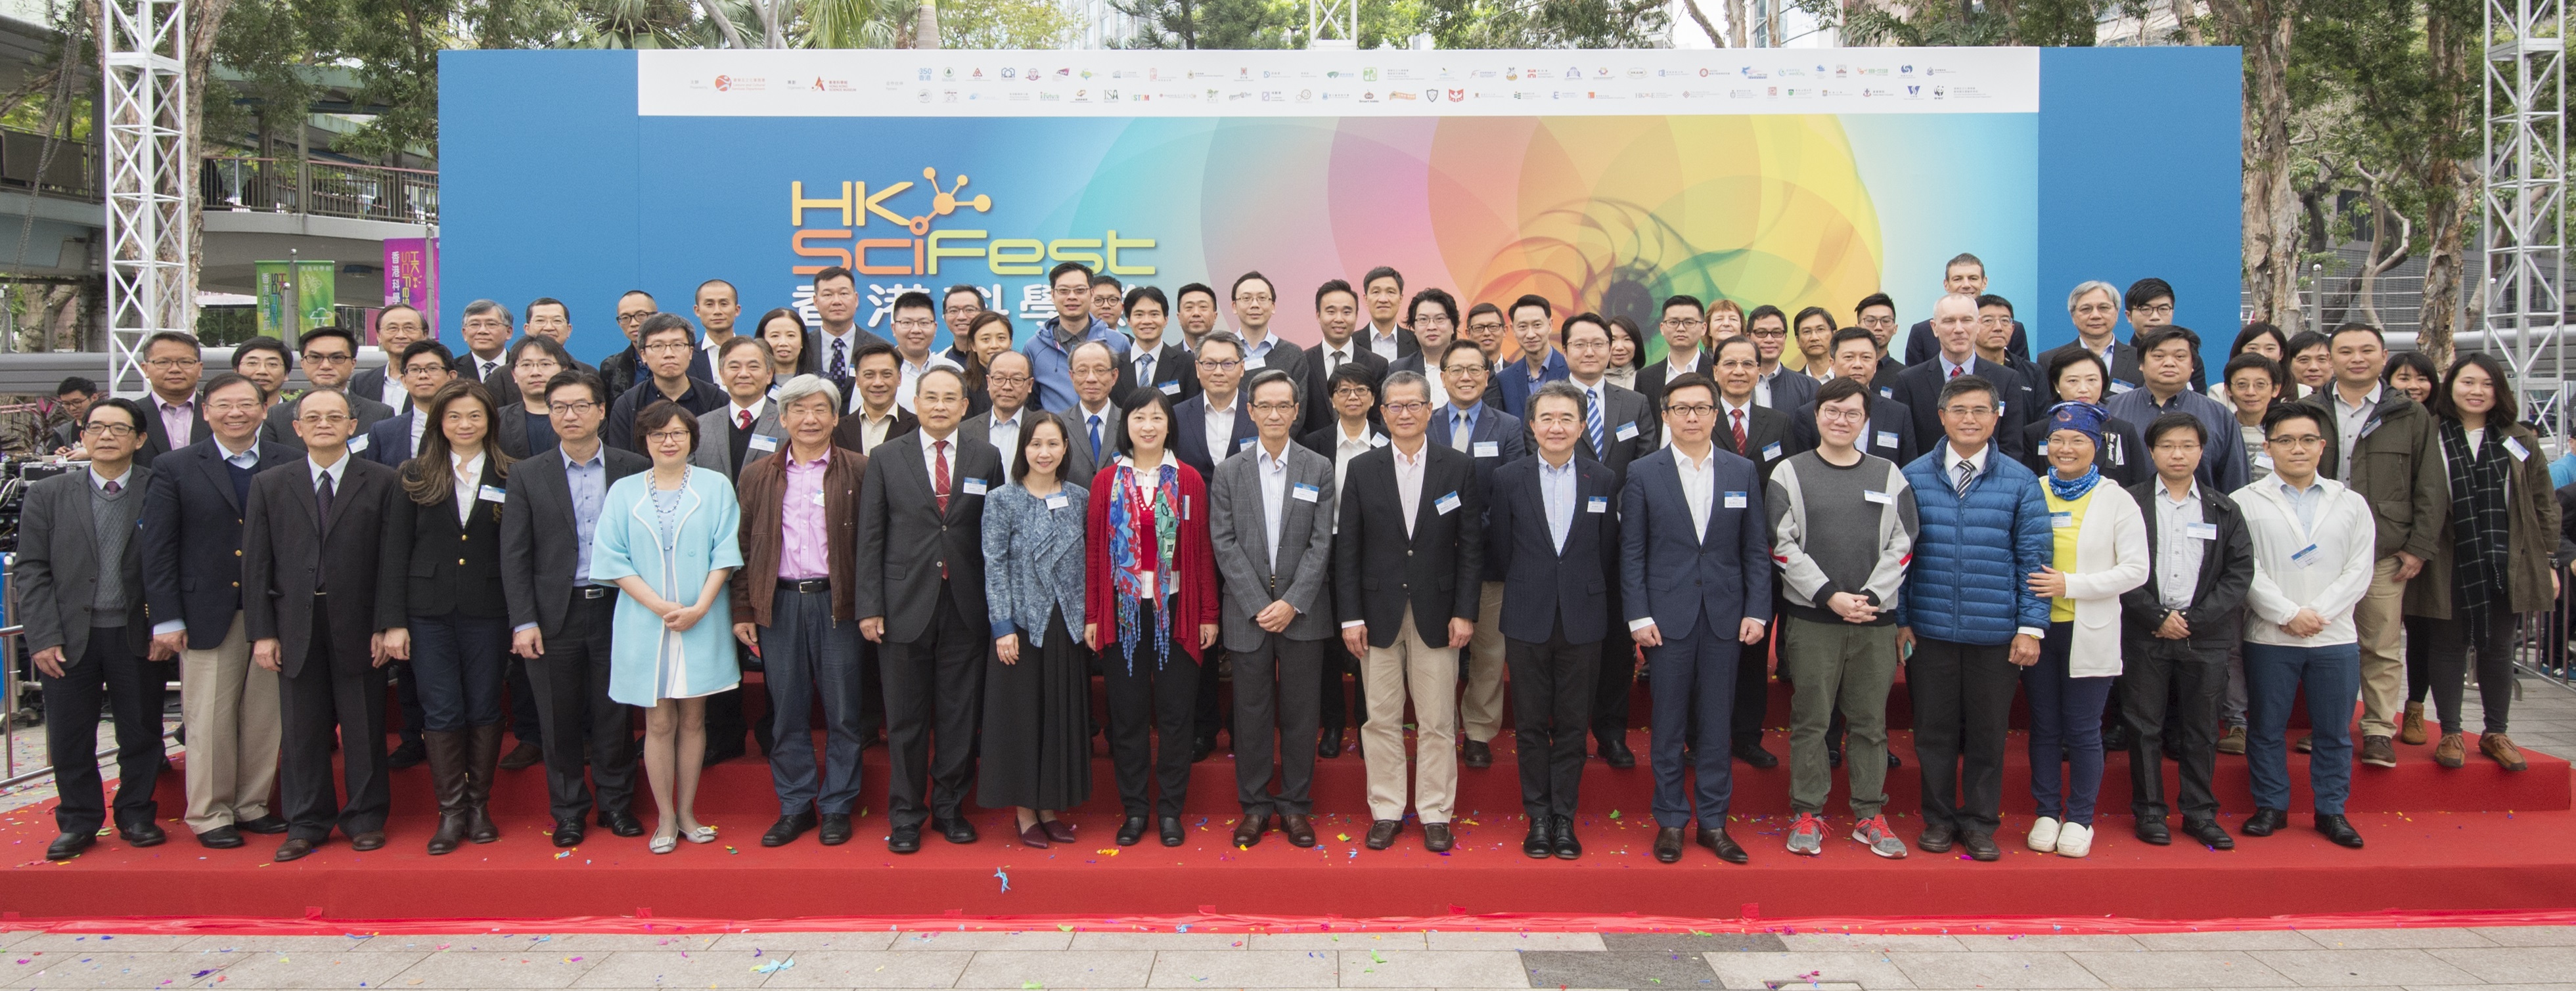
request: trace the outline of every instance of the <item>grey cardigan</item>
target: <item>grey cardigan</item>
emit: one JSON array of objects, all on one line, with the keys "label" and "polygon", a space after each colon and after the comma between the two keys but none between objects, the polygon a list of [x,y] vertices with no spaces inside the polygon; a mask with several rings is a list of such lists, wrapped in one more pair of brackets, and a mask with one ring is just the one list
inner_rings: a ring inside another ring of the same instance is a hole
[{"label": "grey cardigan", "polygon": [[1063,506],[1052,509],[1017,483],[993,490],[983,503],[982,536],[992,637],[1022,633],[1030,647],[1042,646],[1050,605],[1062,611],[1065,628],[1078,639],[1084,626],[1085,537],[1088,490],[1067,481],[1062,488]]}]

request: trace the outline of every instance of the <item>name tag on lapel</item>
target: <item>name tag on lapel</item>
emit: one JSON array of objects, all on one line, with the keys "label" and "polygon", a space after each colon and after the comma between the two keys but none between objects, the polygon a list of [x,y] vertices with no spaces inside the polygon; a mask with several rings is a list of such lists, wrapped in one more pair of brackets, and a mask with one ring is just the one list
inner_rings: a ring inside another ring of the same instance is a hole
[{"label": "name tag on lapel", "polygon": [[1878,392],[1881,398],[1888,398],[1892,399],[1892,387],[1879,387]]},{"label": "name tag on lapel", "polygon": [[1732,509],[1742,509],[1748,507],[1748,493],[1739,491],[1731,491],[1723,493],[1723,508]]},{"label": "name tag on lapel", "polygon": [[1607,513],[1609,509],[1609,499],[1605,496],[1592,496],[1587,499],[1587,512],[1596,514]]},{"label": "name tag on lapel", "polygon": [[2186,525],[2186,532],[2191,538],[2204,541],[2215,541],[2218,537],[2218,529],[2215,524],[2207,523],[2191,523]]},{"label": "name tag on lapel", "polygon": [[483,501],[498,503],[506,502],[506,491],[503,487],[484,485],[479,487],[478,498]]},{"label": "name tag on lapel", "polygon": [[1161,383],[1156,387],[1164,394],[1178,396],[1181,392],[1181,383],[1176,380]]},{"label": "name tag on lapel", "polygon": [[1899,446],[1899,439],[1898,434],[1892,431],[1877,431],[1877,446],[1892,449]]},{"label": "name tag on lapel", "polygon": [[1193,508],[1191,496],[1181,496],[1181,519],[1187,521],[1193,519]]},{"label": "name tag on lapel", "polygon": [[1480,458],[1499,457],[1499,442],[1493,441],[1473,443],[1473,456]]},{"label": "name tag on lapel", "polygon": [[1774,442],[1762,448],[1762,454],[1765,461],[1776,460],[1782,456],[1782,445],[1778,442]]},{"label": "name tag on lapel", "polygon": [[2035,451],[2036,455],[2043,458],[2047,456],[2049,451],[2049,444],[2044,441],[2037,445]]},{"label": "name tag on lapel", "polygon": [[1298,483],[1291,487],[1291,496],[1298,501],[1313,503],[1319,502],[1320,496],[1320,488],[1314,485],[1305,483]]},{"label": "name tag on lapel", "polygon": [[777,397],[780,391],[780,386],[774,385],[765,390],[767,397],[773,400]]},{"label": "name tag on lapel", "polygon": [[1892,505],[1893,500],[1891,494],[1886,492],[1870,490],[1864,490],[1863,494],[1866,502],[1884,505]]},{"label": "name tag on lapel", "polygon": [[2517,462],[2527,460],[2530,453],[2528,449],[2519,442],[2518,438],[2506,437],[2502,442],[2503,447],[2514,457]]},{"label": "name tag on lapel", "polygon": [[988,486],[985,480],[978,478],[966,478],[961,481],[961,489],[965,495],[976,496],[981,496],[987,493]]},{"label": "name tag on lapel", "polygon": [[755,435],[748,439],[747,446],[750,450],[765,452],[774,452],[778,446],[777,438],[765,435]]},{"label": "name tag on lapel", "polygon": [[1370,437],[1369,443],[1372,448],[1380,448],[1385,447],[1388,443],[1388,438],[1382,435],[1374,435]]},{"label": "name tag on lapel", "polygon": [[2384,420],[2374,417],[2364,423],[2356,439],[2365,439],[2378,429]]},{"label": "name tag on lapel", "polygon": [[368,448],[370,443],[370,437],[360,434],[351,437],[347,443],[347,450],[352,454],[364,453]]},{"label": "name tag on lapel", "polygon": [[1069,498],[1060,492],[1045,497],[1044,502],[1045,507],[1050,510],[1060,510],[1069,507]]},{"label": "name tag on lapel", "polygon": [[1436,511],[1439,515],[1446,515],[1458,509],[1462,504],[1459,495],[1453,491],[1437,498],[1434,503]]},{"label": "name tag on lapel", "polygon": [[1639,435],[1640,430],[1636,422],[1628,422],[1621,425],[1614,433],[1614,439],[1620,441],[1632,440]]}]

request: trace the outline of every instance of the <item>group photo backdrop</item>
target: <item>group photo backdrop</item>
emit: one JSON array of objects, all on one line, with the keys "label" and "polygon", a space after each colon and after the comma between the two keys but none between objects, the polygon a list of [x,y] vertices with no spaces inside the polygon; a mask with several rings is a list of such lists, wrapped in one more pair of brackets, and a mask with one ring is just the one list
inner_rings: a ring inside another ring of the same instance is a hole
[{"label": "group photo backdrop", "polygon": [[449,51],[442,58],[442,313],[487,296],[517,309],[543,295],[572,305],[576,354],[592,358],[624,346],[611,316],[617,294],[639,287],[680,313],[700,281],[722,277],[740,287],[745,322],[778,305],[810,311],[810,273],[831,264],[858,272],[861,323],[884,333],[892,300],[904,290],[975,284],[1012,317],[1021,340],[1051,313],[1045,270],[1078,260],[1135,285],[1229,284],[1247,270],[1267,274],[1280,296],[1274,330],[1295,343],[1315,342],[1314,287],[1391,264],[1408,288],[1444,287],[1468,306],[1540,293],[1565,313],[1589,309],[1653,324],[1657,301],[1674,293],[1796,310],[1821,305],[1847,326],[1862,295],[1890,292],[1905,323],[1928,317],[1948,257],[1974,252],[2043,348],[2073,338],[2063,298],[2081,280],[2162,277],[2177,286],[2177,322],[2200,330],[2214,362],[2237,329],[2240,65],[2237,48],[1648,50],[1644,51],[1082,52],[912,51]]}]

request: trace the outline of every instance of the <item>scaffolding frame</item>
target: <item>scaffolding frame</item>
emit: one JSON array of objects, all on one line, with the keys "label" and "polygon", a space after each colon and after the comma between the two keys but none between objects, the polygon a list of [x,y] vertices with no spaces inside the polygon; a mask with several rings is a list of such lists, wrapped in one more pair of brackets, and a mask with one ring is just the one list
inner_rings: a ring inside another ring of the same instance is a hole
[{"label": "scaffolding frame", "polygon": [[116,396],[139,396],[149,392],[142,366],[142,345],[153,333],[189,329],[194,297],[189,255],[193,219],[189,206],[193,169],[188,159],[188,116],[186,0],[103,0],[98,34],[103,64],[106,279],[109,351],[107,390]]},{"label": "scaffolding frame", "polygon": [[2482,245],[2484,260],[2482,336],[2488,349],[2509,361],[2519,390],[2536,411],[2564,403],[2564,339],[2565,132],[2564,9],[2562,0],[2488,0],[2484,5],[2485,70],[2483,74]]}]

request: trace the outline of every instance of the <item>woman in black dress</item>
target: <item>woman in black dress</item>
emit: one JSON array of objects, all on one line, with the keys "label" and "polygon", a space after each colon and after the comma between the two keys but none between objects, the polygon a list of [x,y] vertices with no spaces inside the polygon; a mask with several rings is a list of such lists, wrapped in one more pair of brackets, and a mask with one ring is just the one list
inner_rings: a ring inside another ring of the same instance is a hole
[{"label": "woman in black dress", "polygon": [[986,498],[982,533],[995,652],[986,673],[977,800],[986,808],[1016,807],[1018,835],[1025,845],[1036,848],[1075,841],[1073,826],[1056,818],[1056,812],[1082,804],[1090,795],[1089,676],[1075,631],[1083,627],[1087,490],[1059,477],[1068,445],[1063,422],[1043,414],[1025,417],[1012,463],[1012,481]]}]

